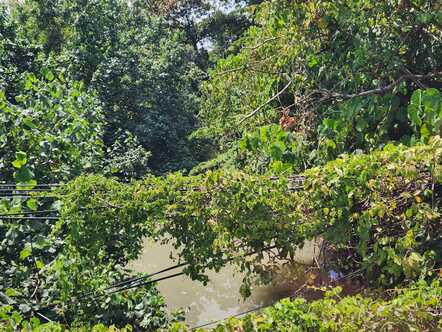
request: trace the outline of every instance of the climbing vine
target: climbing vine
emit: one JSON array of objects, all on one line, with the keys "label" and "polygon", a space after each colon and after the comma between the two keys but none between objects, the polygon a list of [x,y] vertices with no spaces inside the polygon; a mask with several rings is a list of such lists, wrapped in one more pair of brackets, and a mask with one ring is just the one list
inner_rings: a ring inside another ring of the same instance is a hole
[{"label": "climbing vine", "polygon": [[72,231],[68,238],[82,254],[98,252],[99,259],[109,259],[127,247],[123,262],[136,258],[140,250],[142,236],[157,237],[173,243],[178,251],[179,259],[190,264],[184,270],[194,278],[207,281],[203,272],[207,269],[218,269],[231,259],[250,272],[260,272],[258,263],[263,257],[263,252],[252,258],[237,258],[247,253],[256,252],[273,245],[279,250],[279,258],[289,260],[304,241],[320,236],[329,244],[327,261],[342,272],[363,272],[374,284],[389,286],[421,277],[431,278],[441,266],[442,253],[435,243],[442,240],[441,225],[442,140],[437,135],[427,143],[411,147],[388,145],[383,149],[368,155],[344,155],[322,167],[313,168],[302,174],[305,178],[303,188],[299,190],[289,190],[289,179],[247,174],[240,171],[217,171],[195,176],[184,176],[179,173],[160,178],[151,176],[141,181],[124,184],[98,176],[80,177],[66,186],[64,192],[60,225],[69,224]]},{"label": "climbing vine", "polygon": [[[166,312],[164,300],[153,284],[126,291],[121,294],[105,294],[99,290],[103,286],[130,277],[125,265],[130,258],[135,256],[132,242],[121,236],[121,225],[117,219],[105,226],[110,230],[118,228],[111,241],[106,236],[109,232],[95,233],[95,237],[87,237],[80,243],[75,239],[82,234],[73,214],[68,220],[59,221],[57,217],[61,205],[59,193],[37,183],[25,152],[17,152],[13,163],[16,185],[1,185],[0,211],[0,298],[2,305],[0,312],[0,330],[16,330],[20,325],[25,329],[38,328],[37,322],[61,321],[72,327],[80,326],[85,329],[99,323],[121,327],[129,323],[132,327],[150,331],[154,331],[169,323],[169,316]],[[84,250],[90,244],[102,244],[103,240],[118,243],[126,240],[109,256],[103,256],[103,250],[90,251]],[[141,238],[147,234],[141,230],[137,230],[132,239]]]},{"label": "climbing vine", "polygon": [[[96,175],[82,176],[52,192],[59,200],[59,220],[49,226],[48,241],[62,240],[63,245],[58,247],[54,260],[40,263],[37,303],[23,303],[14,285],[6,293],[25,312],[38,312],[46,315],[59,315],[68,321],[113,324],[119,322],[154,328],[168,323],[161,310],[163,303],[153,287],[111,294],[104,293],[106,287],[127,277],[126,263],[137,258],[141,251],[143,238],[150,237],[172,242],[179,253],[176,258],[189,264],[183,270],[193,278],[207,282],[206,269],[218,270],[231,260],[247,273],[242,290],[245,296],[255,276],[269,277],[261,265],[267,247],[276,246],[279,260],[290,260],[306,240],[321,236],[326,244],[325,262],[343,274],[361,275],[366,283],[386,287],[390,287],[420,279],[435,279],[442,268],[442,251],[436,244],[442,241],[440,208],[442,201],[442,140],[438,135],[414,146],[391,145],[370,154],[345,155],[320,167],[312,168],[302,174],[302,188],[295,186],[290,178],[248,174],[237,170],[209,172],[203,175],[187,176],[177,173],[162,177],[150,176],[142,180],[126,183]],[[32,251],[26,251],[26,245],[17,261],[32,265]],[[25,157],[19,153],[15,162],[16,167],[25,167]],[[81,297],[89,292],[100,296],[100,301]],[[246,255],[257,251],[255,256]]]}]

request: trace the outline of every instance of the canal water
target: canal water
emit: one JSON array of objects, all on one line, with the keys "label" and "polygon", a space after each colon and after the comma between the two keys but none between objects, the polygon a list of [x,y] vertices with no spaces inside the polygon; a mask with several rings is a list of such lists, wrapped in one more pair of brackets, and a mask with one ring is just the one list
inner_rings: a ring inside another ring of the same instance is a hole
[{"label": "canal water", "polygon": [[[298,250],[295,260],[303,265],[292,266],[288,265],[281,268],[277,275],[274,283],[267,286],[253,287],[251,296],[244,301],[239,292],[244,275],[236,270],[234,266],[229,265],[217,272],[207,272],[210,280],[206,287],[200,282],[191,280],[188,276],[181,276],[165,280],[158,283],[157,287],[166,300],[168,310],[173,311],[181,308],[186,310],[186,323],[191,327],[226,318],[233,315],[253,309],[259,306],[269,305],[282,298],[290,296],[306,282],[309,274],[304,273],[307,265],[313,264],[314,260],[319,254],[318,245],[314,242],[307,242],[303,249]],[[176,251],[170,246],[148,241],[146,240],[142,254],[138,260],[131,263],[129,267],[137,272],[152,273],[176,264],[169,256]]]}]

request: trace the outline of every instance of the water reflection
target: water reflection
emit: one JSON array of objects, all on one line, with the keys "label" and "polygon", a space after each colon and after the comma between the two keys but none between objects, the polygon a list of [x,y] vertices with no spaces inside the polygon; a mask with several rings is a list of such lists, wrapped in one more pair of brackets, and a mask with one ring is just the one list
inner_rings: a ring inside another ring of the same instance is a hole
[{"label": "water reflection", "polygon": [[[239,291],[244,275],[236,270],[231,264],[216,272],[207,272],[210,280],[206,286],[197,281],[192,281],[188,276],[182,276],[165,280],[159,283],[157,287],[165,298],[170,311],[182,308],[187,310],[186,321],[191,327],[197,325],[220,319],[264,305],[268,305],[279,299],[292,295],[299,285],[305,281],[304,274],[288,274],[284,272],[279,281],[273,285],[252,288],[252,294],[247,300],[242,300]],[[171,246],[146,241],[142,255],[137,261],[131,263],[131,268],[138,272],[151,273],[176,264],[169,257],[174,250]],[[297,260],[305,264],[312,263],[313,257],[319,249],[313,242],[307,244],[298,254]]]}]

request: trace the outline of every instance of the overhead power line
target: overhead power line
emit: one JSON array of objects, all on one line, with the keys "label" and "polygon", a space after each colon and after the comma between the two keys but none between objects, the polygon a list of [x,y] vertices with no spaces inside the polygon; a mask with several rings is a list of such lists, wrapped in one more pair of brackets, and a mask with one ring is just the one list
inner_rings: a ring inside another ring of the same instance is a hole
[{"label": "overhead power line", "polygon": [[[26,184],[21,185],[16,183],[0,183],[0,192],[5,191],[26,191],[30,192],[35,191],[50,191],[50,189],[65,185],[62,183],[51,183],[47,184],[25,185]],[[302,186],[306,176],[300,175],[291,175],[283,178],[287,178],[289,181],[289,189],[297,189]],[[203,189],[202,187],[195,186],[191,187],[183,187],[176,190],[183,191],[188,191],[192,190],[197,191]],[[270,176],[269,179],[275,181],[281,178],[276,176]],[[32,187],[32,189],[25,189],[28,187]],[[155,188],[155,185],[150,187]]]},{"label": "overhead power line", "polygon": [[61,186],[63,184],[58,183],[50,184],[37,184],[33,185],[29,184],[11,183],[7,184],[8,183],[0,183],[0,188],[9,188],[20,189],[31,188],[53,188]]},{"label": "overhead power line", "polygon": [[4,214],[0,214],[0,218],[5,217],[21,215],[33,215],[47,213],[58,213],[59,211],[60,210],[53,209],[49,210],[32,211],[28,211],[24,212],[25,211],[12,213]]},{"label": "overhead power line", "polygon": [[[101,297],[110,295],[119,292],[130,289],[142,287],[158,281],[160,281],[179,276],[186,274],[184,272],[176,273],[172,275],[153,280],[143,281],[153,276],[179,268],[185,266],[189,265],[189,263],[185,262],[162,270],[154,273],[143,276],[131,278],[125,280],[111,285],[101,291],[104,291],[115,288],[114,290],[92,297],[92,299],[96,299]],[[271,250],[276,248],[278,246],[274,245],[265,248],[248,253],[243,255],[243,257],[251,256],[260,252]],[[96,292],[90,292],[79,297],[79,299],[83,299],[88,297],[94,294]],[[229,258],[225,262],[230,262],[236,258]]]},{"label": "overhead power line", "polygon": [[197,329],[213,325],[227,320],[231,318],[244,316],[250,313],[258,311],[263,309],[268,308],[274,305],[278,302],[282,300],[288,298],[292,298],[290,297],[285,297],[273,302],[269,304],[259,306],[245,311],[216,320],[196,326],[192,327],[191,331],[197,330]]},{"label": "overhead power line", "polygon": [[4,219],[19,220],[59,220],[59,218],[57,217],[48,217],[50,216],[44,217],[24,216],[22,217],[18,216],[0,216],[0,219]]},{"label": "overhead power line", "polygon": [[12,198],[16,197],[23,198],[58,198],[63,196],[65,195],[26,195],[22,193],[18,193],[14,194],[15,193],[7,194],[8,193],[0,195],[0,199],[5,198]]}]

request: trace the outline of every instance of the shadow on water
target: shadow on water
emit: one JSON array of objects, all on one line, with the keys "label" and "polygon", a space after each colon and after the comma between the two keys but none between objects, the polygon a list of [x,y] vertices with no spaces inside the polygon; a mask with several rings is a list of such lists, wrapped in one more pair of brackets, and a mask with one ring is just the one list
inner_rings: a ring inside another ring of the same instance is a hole
[{"label": "shadow on water", "polygon": [[[257,286],[253,288],[251,296],[244,301],[239,292],[244,274],[236,271],[234,266],[228,265],[218,272],[208,271],[210,282],[205,286],[200,282],[191,280],[188,276],[181,276],[160,282],[157,287],[165,298],[169,310],[173,311],[182,308],[186,310],[186,322],[191,326],[202,324],[212,321],[222,319],[261,306],[269,305],[280,299],[293,295],[308,283],[319,279],[318,274],[306,272],[308,265],[313,263],[319,252],[318,245],[314,242],[306,244],[297,254],[296,260],[304,265],[286,265],[278,267],[273,283],[266,286]],[[175,251],[172,246],[146,241],[142,255],[139,259],[131,263],[130,267],[137,272],[151,273],[175,264],[170,258],[170,253]]]}]

